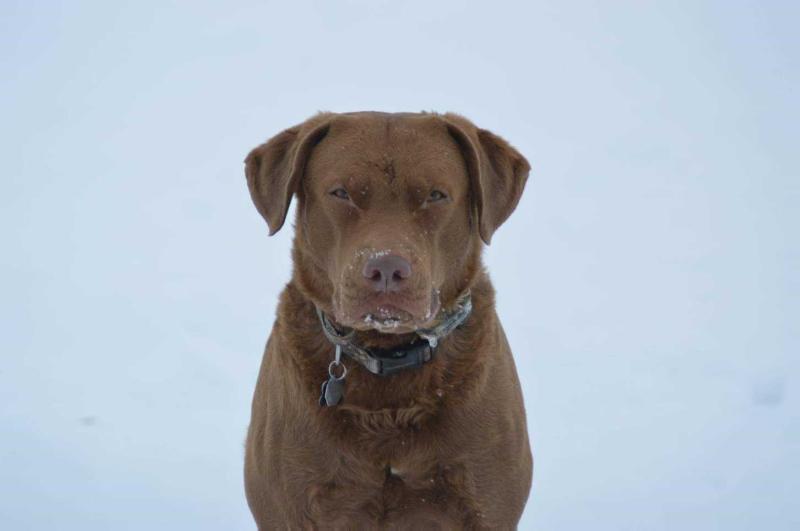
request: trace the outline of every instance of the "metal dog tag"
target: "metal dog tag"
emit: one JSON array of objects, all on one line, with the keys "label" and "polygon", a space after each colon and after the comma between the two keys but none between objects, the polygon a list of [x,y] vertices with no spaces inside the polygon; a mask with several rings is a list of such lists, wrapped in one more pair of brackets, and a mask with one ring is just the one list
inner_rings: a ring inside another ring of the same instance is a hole
[{"label": "metal dog tag", "polygon": [[[329,378],[322,383],[319,402],[321,407],[329,407],[338,405],[344,394],[344,387],[347,370],[346,366],[341,361],[341,347],[337,344],[335,360],[330,363],[328,368]],[[336,377],[336,369],[341,367],[341,374]]]},{"label": "metal dog tag", "polygon": [[344,379],[337,379],[332,377],[322,383],[322,390],[320,400],[320,405],[329,407],[338,405],[342,398],[344,393]]}]

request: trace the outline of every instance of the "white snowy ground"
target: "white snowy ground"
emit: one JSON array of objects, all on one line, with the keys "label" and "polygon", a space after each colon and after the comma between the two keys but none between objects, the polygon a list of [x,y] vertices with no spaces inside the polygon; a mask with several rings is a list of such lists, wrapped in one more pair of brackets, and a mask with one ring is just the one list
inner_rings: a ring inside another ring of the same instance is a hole
[{"label": "white snowy ground", "polygon": [[5,529],[253,529],[242,491],[241,460],[252,389],[278,294],[289,276],[290,229],[270,239],[247,194],[240,160],[254,144],[319,110],[454,110],[505,136],[530,158],[534,169],[522,204],[485,254],[524,389],[536,463],[534,486],[521,528],[539,530],[790,530],[800,528],[800,378],[798,208],[800,197],[797,2],[537,3],[339,1],[234,3],[11,2],[0,6],[0,158],[3,166],[0,220],[0,528]]}]

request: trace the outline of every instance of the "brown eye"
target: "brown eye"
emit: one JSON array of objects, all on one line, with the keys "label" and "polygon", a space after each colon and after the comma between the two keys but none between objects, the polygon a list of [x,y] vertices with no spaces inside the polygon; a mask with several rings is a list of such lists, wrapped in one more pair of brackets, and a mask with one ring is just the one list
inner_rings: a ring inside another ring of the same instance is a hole
[{"label": "brown eye", "polygon": [[330,192],[330,196],[331,195],[343,200],[347,200],[351,199],[347,191],[343,188],[338,188]]},{"label": "brown eye", "polygon": [[436,202],[441,201],[447,198],[447,195],[442,192],[438,190],[432,190],[427,199],[428,202]]}]

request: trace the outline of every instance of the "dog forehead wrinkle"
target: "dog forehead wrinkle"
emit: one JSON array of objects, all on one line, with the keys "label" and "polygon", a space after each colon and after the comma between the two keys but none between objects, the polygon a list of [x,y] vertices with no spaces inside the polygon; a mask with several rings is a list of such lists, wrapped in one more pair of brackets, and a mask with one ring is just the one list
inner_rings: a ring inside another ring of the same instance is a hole
[{"label": "dog forehead wrinkle", "polygon": [[385,159],[384,170],[383,170],[387,177],[390,182],[394,181],[396,177],[394,163],[393,159],[389,156],[385,154]]}]

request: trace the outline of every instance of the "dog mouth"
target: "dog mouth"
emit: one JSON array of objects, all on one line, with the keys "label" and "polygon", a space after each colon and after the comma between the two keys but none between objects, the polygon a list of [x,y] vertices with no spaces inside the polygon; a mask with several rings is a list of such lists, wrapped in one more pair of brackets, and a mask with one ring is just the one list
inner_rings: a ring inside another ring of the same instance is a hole
[{"label": "dog mouth", "polygon": [[383,333],[391,333],[401,329],[409,328],[409,324],[417,321],[410,312],[391,306],[379,306],[372,312],[368,312],[362,315],[361,321],[366,328],[371,328]]},{"label": "dog mouth", "polygon": [[363,331],[372,330],[388,334],[400,334],[412,332],[425,327],[435,319],[440,309],[438,290],[433,290],[430,297],[422,301],[418,300],[405,303],[388,298],[370,301],[360,305],[348,316],[338,319],[341,323],[354,329]]}]

